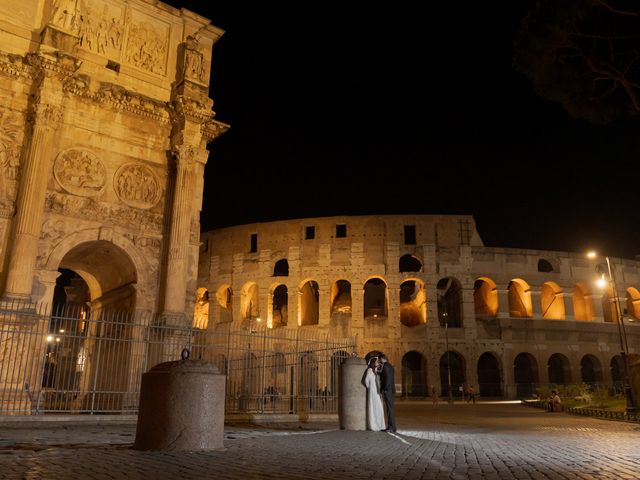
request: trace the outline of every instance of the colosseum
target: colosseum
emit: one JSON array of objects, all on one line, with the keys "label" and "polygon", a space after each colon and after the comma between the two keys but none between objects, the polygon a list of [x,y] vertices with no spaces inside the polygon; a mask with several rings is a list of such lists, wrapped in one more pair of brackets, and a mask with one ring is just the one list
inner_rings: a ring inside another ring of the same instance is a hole
[{"label": "colosseum", "polygon": [[[210,329],[225,323],[239,326],[261,321],[267,328],[318,331],[355,338],[358,356],[377,350],[385,352],[400,374],[395,378],[403,397],[422,396],[435,389],[440,394],[460,395],[466,386],[474,386],[481,396],[517,398],[531,394],[539,385],[589,383],[620,389],[624,373],[623,341],[628,343],[628,353],[636,353],[639,337],[640,302],[638,261],[611,258],[615,286],[596,287],[595,281],[606,266],[603,259],[588,259],[584,253],[485,247],[471,215],[383,215],[311,218],[244,225],[218,229],[203,234],[199,266],[199,300],[193,325]],[[617,322],[618,304],[623,323]]]}]

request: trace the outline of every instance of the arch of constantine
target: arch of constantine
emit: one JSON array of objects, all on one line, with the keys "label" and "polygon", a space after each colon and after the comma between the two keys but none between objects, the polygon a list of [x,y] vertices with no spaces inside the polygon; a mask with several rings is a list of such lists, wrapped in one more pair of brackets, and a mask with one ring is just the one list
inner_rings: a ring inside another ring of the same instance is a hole
[{"label": "arch of constantine", "polygon": [[[336,335],[357,337],[357,353],[362,356],[372,351],[383,350],[402,373],[396,380],[404,395],[424,396],[433,388],[445,396],[451,383],[455,395],[471,384],[483,396],[514,398],[528,396],[540,385],[587,383],[619,388],[624,374],[613,289],[599,290],[595,285],[598,264],[577,253],[484,247],[471,216],[388,215],[312,218],[245,225],[214,230],[203,234],[199,270],[200,304],[193,320],[202,328],[212,328],[225,323],[261,322],[271,329],[296,329],[326,331]],[[640,337],[640,274],[636,260],[613,260],[630,354],[638,353]]]}]

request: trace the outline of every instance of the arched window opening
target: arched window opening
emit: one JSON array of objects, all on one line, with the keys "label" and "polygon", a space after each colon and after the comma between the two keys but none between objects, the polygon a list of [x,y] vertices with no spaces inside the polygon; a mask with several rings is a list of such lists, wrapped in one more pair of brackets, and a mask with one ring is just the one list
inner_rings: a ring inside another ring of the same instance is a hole
[{"label": "arched window opening", "polygon": [[427,375],[426,360],[423,355],[415,351],[410,351],[403,356],[402,363],[402,390],[404,398],[411,397],[423,397],[427,395]]},{"label": "arched window opening", "polygon": [[215,297],[215,301],[217,305],[218,309],[218,322],[232,322],[232,297],[233,297],[231,288],[225,285],[218,288]]},{"label": "arched window opening", "polygon": [[598,384],[602,382],[602,369],[601,364],[597,357],[588,354],[584,356],[581,360],[581,381],[592,386],[596,386]]},{"label": "arched window opening", "polygon": [[528,284],[523,280],[519,279],[515,279],[510,282],[508,287],[509,309],[511,317],[523,317],[528,318],[532,317],[532,308],[530,288]]},{"label": "arched window opening", "polygon": [[419,259],[412,255],[406,254],[401,257],[399,261],[399,270],[402,274],[402,272],[421,272],[423,267],[422,263]]},{"label": "arched window opening", "polygon": [[288,276],[289,274],[289,265],[287,259],[281,259],[276,262],[274,267],[273,276]]},{"label": "arched window opening", "polygon": [[543,318],[550,319],[561,320],[565,320],[565,310],[562,290],[555,282],[545,282],[541,288],[541,305]]},{"label": "arched window opening", "polygon": [[492,353],[486,352],[479,357],[477,365],[478,392],[481,397],[498,397],[502,395],[502,390],[501,371],[498,359]]},{"label": "arched window opening", "polygon": [[332,287],[332,296],[331,315],[340,314],[351,315],[352,309],[351,284],[345,280],[337,280]]},{"label": "arched window opening", "polygon": [[378,278],[372,278],[365,283],[364,288],[364,317],[369,318],[386,319],[387,315],[386,287],[386,283],[382,280]]},{"label": "arched window opening", "polygon": [[613,389],[616,394],[620,394],[624,392],[623,384],[624,374],[624,361],[621,355],[615,355],[610,362],[611,375],[612,381],[612,385]]},{"label": "arched window opening", "polygon": [[259,294],[257,284],[251,282],[244,285],[241,292],[241,304],[242,318],[246,320],[254,320],[260,316],[259,305]]},{"label": "arched window opening", "polygon": [[496,283],[494,281],[488,278],[485,277],[477,279],[474,283],[474,307],[476,317],[496,317],[498,310],[498,295]]},{"label": "arched window opening", "polygon": [[[460,355],[455,352],[450,351],[444,353],[440,358],[439,366],[441,390],[441,396],[449,398],[449,385],[451,388],[451,397],[462,397],[464,393],[466,381],[464,360]],[[449,384],[449,377],[452,382]]]},{"label": "arched window opening", "polygon": [[440,280],[437,284],[437,305],[439,321],[441,326],[448,325],[448,328],[458,328],[462,327],[462,289],[458,281],[452,277],[448,277]]},{"label": "arched window opening", "polygon": [[312,280],[305,283],[300,290],[301,309],[300,326],[317,325],[319,320],[319,284],[315,281]]},{"label": "arched window opening", "polygon": [[527,398],[532,396],[538,385],[539,378],[537,362],[531,353],[519,353],[514,360],[514,380],[516,384],[516,393],[518,398]]},{"label": "arched window opening", "polygon": [[592,300],[588,290],[585,285],[579,283],[574,286],[573,293],[574,318],[577,320],[590,321],[594,321],[594,308]]},{"label": "arched window opening", "polygon": [[272,299],[273,311],[271,328],[276,328],[287,325],[288,321],[288,288],[284,285],[279,285],[274,289]]},{"label": "arched window opening", "polygon": [[635,287],[631,287],[627,289],[626,295],[627,315],[632,319],[636,320],[640,320],[640,293]]},{"label": "arched window opening", "polygon": [[571,383],[571,372],[569,360],[566,356],[557,353],[550,356],[548,363],[548,371],[549,383],[557,385],[563,385]]},{"label": "arched window opening", "polygon": [[196,297],[195,301],[194,310],[193,327],[199,329],[208,329],[209,311],[209,291],[205,288],[198,288],[196,292]]},{"label": "arched window opening", "polygon": [[402,283],[400,287],[400,320],[402,324],[408,327],[414,327],[418,325],[426,323],[426,295],[424,287],[420,282],[413,280],[409,280]]},{"label": "arched window opening", "polygon": [[538,272],[542,272],[546,273],[555,271],[552,265],[548,260],[544,259],[539,259],[538,262]]},{"label": "arched window opening", "polygon": [[612,287],[608,286],[602,290],[601,302],[602,306],[603,318],[604,322],[609,323],[617,323],[617,306],[615,300],[614,293]]}]

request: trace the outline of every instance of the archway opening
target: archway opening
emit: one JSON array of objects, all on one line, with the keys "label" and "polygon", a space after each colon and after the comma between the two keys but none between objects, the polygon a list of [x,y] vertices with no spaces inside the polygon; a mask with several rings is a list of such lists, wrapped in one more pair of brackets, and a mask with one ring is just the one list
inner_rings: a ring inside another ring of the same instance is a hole
[{"label": "archway opening", "polygon": [[519,353],[514,360],[514,379],[516,386],[516,394],[518,398],[527,398],[532,396],[539,381],[538,367],[534,356],[528,353]]},{"label": "archway opening", "polygon": [[273,311],[271,325],[268,325],[272,328],[276,328],[287,325],[288,321],[288,290],[286,285],[278,285],[273,292],[272,303],[273,307]]},{"label": "archway opening", "polygon": [[445,327],[445,322],[449,328],[458,328],[462,327],[462,290],[460,284],[456,278],[448,277],[440,280],[437,284],[437,302],[438,316],[440,320],[440,325]]},{"label": "archway opening", "polygon": [[311,280],[304,283],[300,290],[300,305],[301,311],[300,326],[313,325],[317,325],[319,321],[319,284],[315,281]]},{"label": "archway opening", "polygon": [[498,397],[502,395],[501,369],[497,357],[491,353],[485,352],[479,357],[477,365],[477,373],[479,385],[479,394],[483,397]]},{"label": "archway opening", "polygon": [[602,381],[602,370],[600,362],[596,356],[592,355],[585,355],[581,360],[581,381],[592,386],[595,386]]},{"label": "archway opening", "polygon": [[413,327],[426,323],[426,296],[425,291],[421,282],[413,280],[407,280],[400,285],[400,321],[404,326]]},{"label": "archway opening", "polygon": [[548,361],[548,371],[549,383],[557,385],[564,385],[571,382],[571,373],[569,361],[567,357],[556,352],[555,354],[551,355]]},{"label": "archway opening", "polygon": [[403,396],[408,397],[424,397],[427,395],[426,360],[420,352],[410,351],[403,356],[402,363],[402,382]]},{"label": "archway opening", "polygon": [[479,278],[474,282],[474,307],[476,317],[496,317],[498,310],[498,295],[496,283],[494,281],[488,278],[485,277]]},{"label": "archway opening", "polygon": [[451,397],[462,397],[464,393],[464,388],[466,380],[465,371],[464,360],[457,352],[449,351],[443,354],[440,358],[439,366],[441,389],[441,395],[449,397],[449,385],[451,388]]}]

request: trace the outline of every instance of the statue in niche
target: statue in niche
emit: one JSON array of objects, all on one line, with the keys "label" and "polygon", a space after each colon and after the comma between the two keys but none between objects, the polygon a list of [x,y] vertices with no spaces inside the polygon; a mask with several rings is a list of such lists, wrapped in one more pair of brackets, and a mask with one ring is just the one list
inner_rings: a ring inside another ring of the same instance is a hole
[{"label": "statue in niche", "polygon": [[8,206],[13,202],[9,193],[10,182],[16,181],[19,164],[19,140],[20,128],[17,117],[0,111],[0,206]]},{"label": "statue in niche", "polygon": [[198,39],[197,35],[193,36],[189,35],[187,38],[185,44],[185,69],[184,74],[185,78],[203,82],[205,78],[204,61],[204,56],[200,49],[199,39]]},{"label": "statue in niche", "polygon": [[51,16],[50,23],[64,30],[71,31],[75,31],[77,24],[77,18],[76,14],[77,10],[77,0],[53,0],[53,8]]}]

